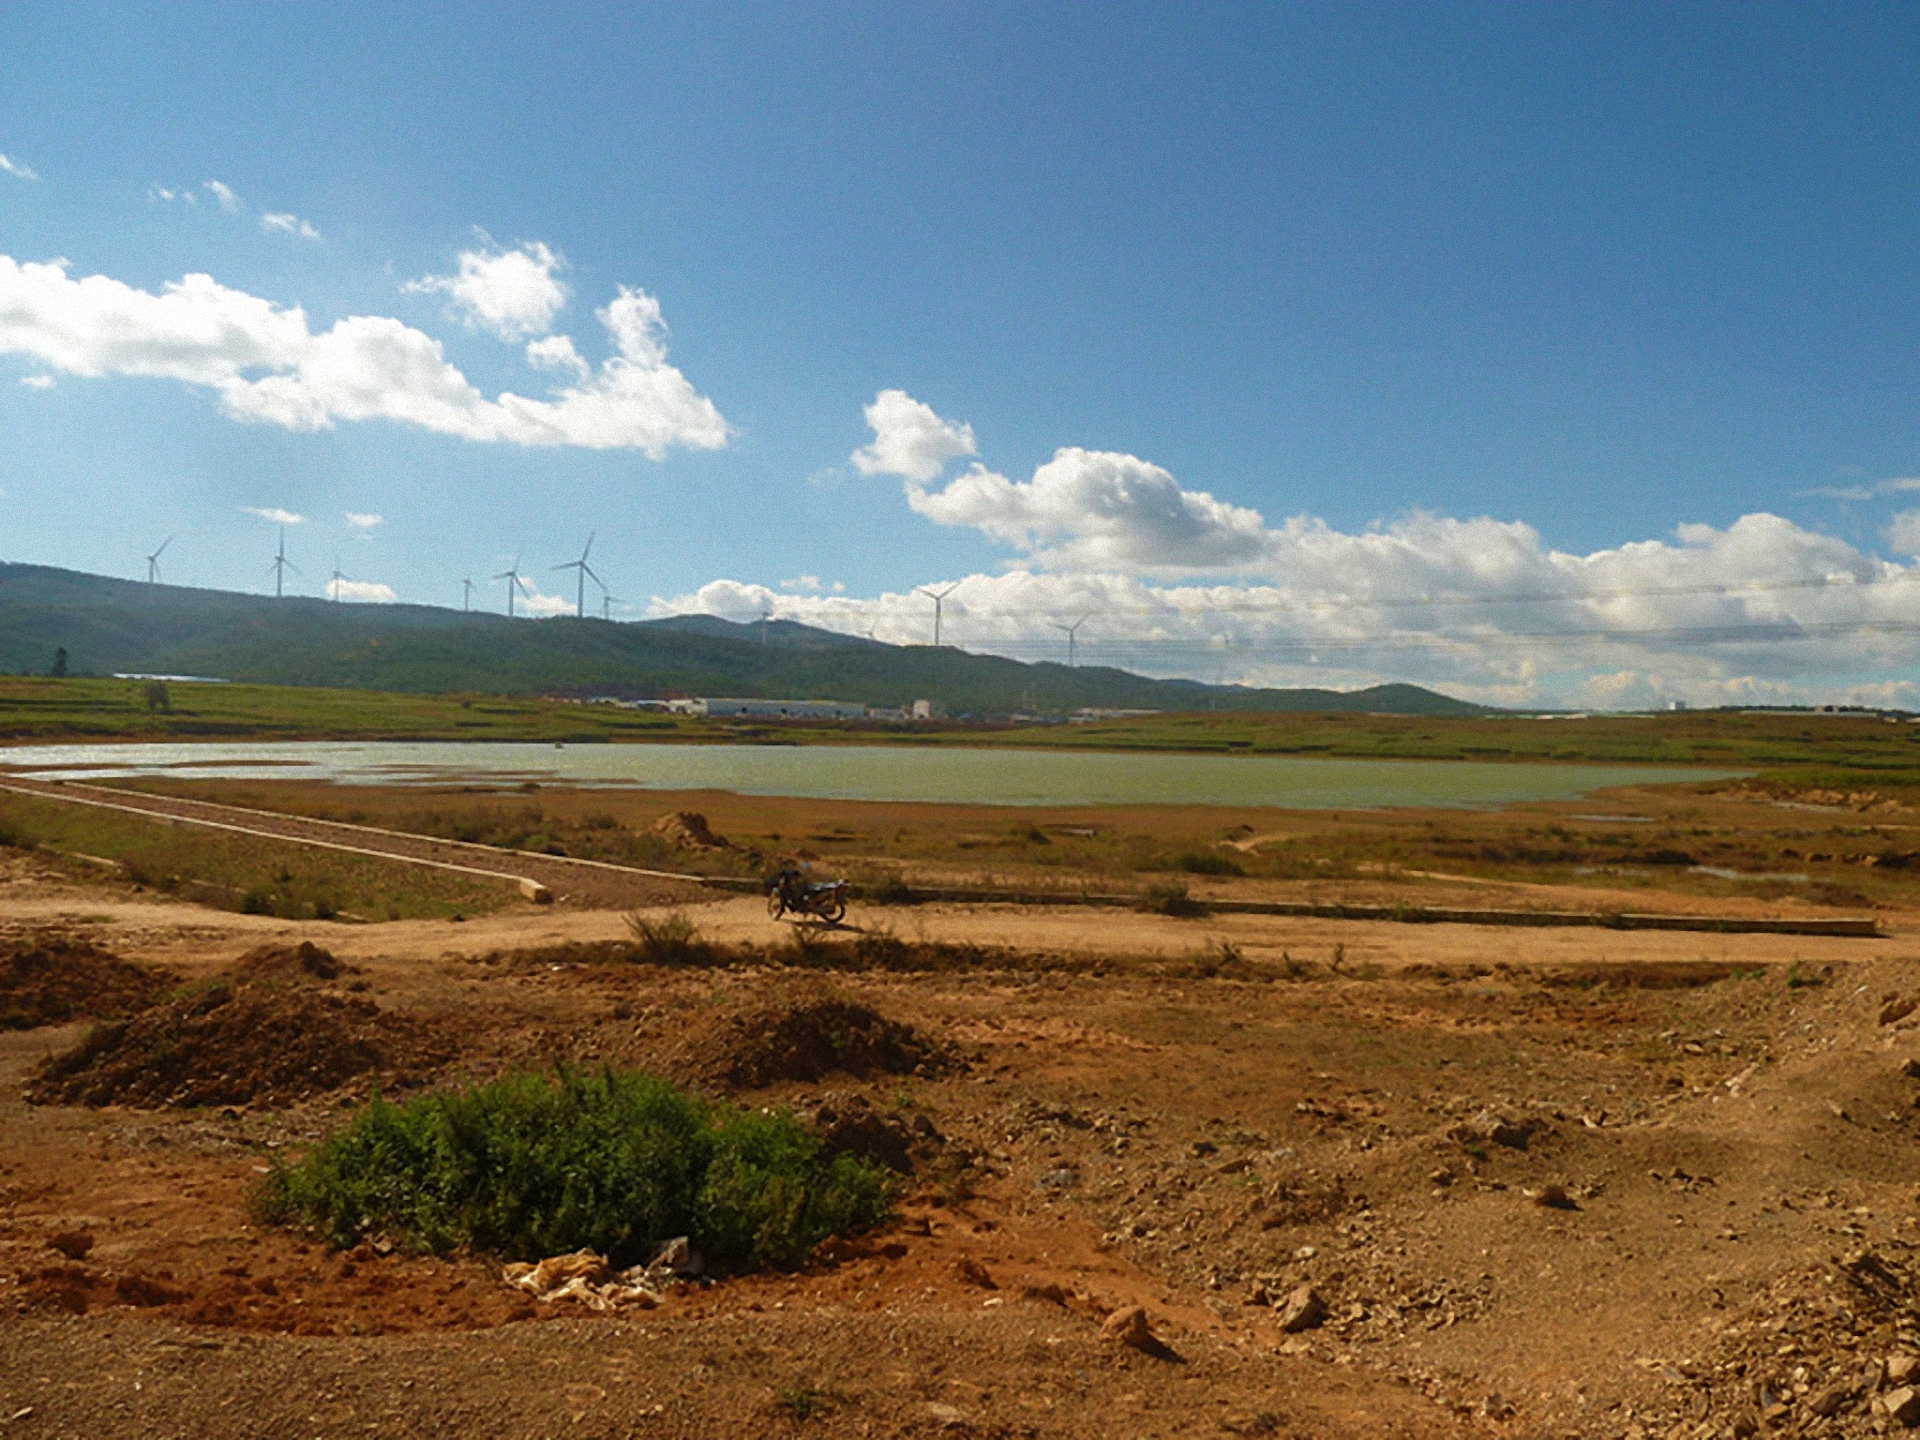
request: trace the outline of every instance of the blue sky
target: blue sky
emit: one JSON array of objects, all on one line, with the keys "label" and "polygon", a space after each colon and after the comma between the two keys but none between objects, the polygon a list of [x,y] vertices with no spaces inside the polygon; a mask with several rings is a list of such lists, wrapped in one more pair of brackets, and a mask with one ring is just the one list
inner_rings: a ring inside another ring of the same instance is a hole
[{"label": "blue sky", "polygon": [[310,593],[338,566],[362,597],[451,603],[519,555],[557,609],[564,561],[597,529],[593,560],[628,617],[681,608],[788,615],[899,640],[924,639],[930,606],[913,587],[959,581],[947,638],[1030,658],[1063,648],[1051,626],[1090,612],[1081,655],[1163,673],[1341,685],[1406,678],[1513,704],[1856,698],[1915,704],[1915,424],[1920,16],[1909,7],[1728,5],[1012,6],[302,7],[20,3],[0,15],[0,557],[136,576],[166,534],[169,581],[268,590],[276,524],[248,510],[299,514],[287,537]]}]

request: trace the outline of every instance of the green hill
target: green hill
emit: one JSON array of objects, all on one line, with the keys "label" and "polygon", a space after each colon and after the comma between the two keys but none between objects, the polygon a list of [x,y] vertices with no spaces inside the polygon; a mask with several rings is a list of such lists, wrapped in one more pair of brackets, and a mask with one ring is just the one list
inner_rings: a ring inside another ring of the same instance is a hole
[{"label": "green hill", "polygon": [[46,675],[61,649],[73,675],[128,673],[200,675],[247,682],[425,693],[475,692],[508,695],[611,695],[638,699],[690,695],[841,699],[882,706],[931,698],[958,716],[1069,712],[1083,707],[1176,710],[1338,711],[1434,715],[1482,714],[1481,708],[1411,685],[1384,685],[1356,691],[1259,689],[1147,678],[1114,668],[1022,662],[945,647],[895,646],[784,621],[740,625],[707,615],[641,622],[519,619],[426,606],[336,603],[310,598],[275,598],[118,580],[49,567],[0,563],[0,672]]}]

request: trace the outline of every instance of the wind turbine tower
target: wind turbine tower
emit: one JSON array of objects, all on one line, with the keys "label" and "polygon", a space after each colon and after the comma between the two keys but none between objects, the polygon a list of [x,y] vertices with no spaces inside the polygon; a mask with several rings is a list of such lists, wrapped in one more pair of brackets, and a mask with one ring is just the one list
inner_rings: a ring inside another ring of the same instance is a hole
[{"label": "wind turbine tower", "polygon": [[515,561],[508,571],[502,572],[491,577],[496,580],[504,579],[508,581],[507,616],[513,619],[516,592],[524,588],[529,595],[534,593],[517,571],[520,556],[516,556]]},{"label": "wind turbine tower", "polygon": [[578,573],[578,592],[576,610],[576,618],[584,619],[584,590],[586,579],[590,576],[604,589],[604,584],[587,563],[593,541],[597,532],[591,532],[582,554],[577,560],[557,565],[552,569],[558,570],[575,569]]},{"label": "wind turbine tower", "polygon": [[965,582],[954,582],[938,592],[925,587],[918,587],[916,592],[927,596],[933,600],[935,607],[935,617],[934,644],[935,648],[940,648],[942,640],[943,601]]},{"label": "wind turbine tower", "polygon": [[338,563],[338,559],[336,555],[336,563],[331,575],[329,587],[329,599],[336,603],[341,600],[343,583],[347,578],[340,569]]},{"label": "wind turbine tower", "polygon": [[470,578],[462,580],[463,588],[463,613],[471,612],[471,594],[473,587],[473,583]]},{"label": "wind turbine tower", "polygon": [[174,536],[170,534],[157,549],[146,557],[147,565],[147,583],[152,584],[160,583],[160,570],[159,561],[161,556],[169,545]]},{"label": "wind turbine tower", "polygon": [[276,599],[284,598],[284,572],[290,569],[299,574],[299,567],[287,558],[285,552],[285,531],[283,526],[280,531],[278,550],[273,562],[276,587]]},{"label": "wind turbine tower", "polygon": [[1049,622],[1052,628],[1060,630],[1067,635],[1069,643],[1069,667],[1073,668],[1076,664],[1075,653],[1076,638],[1078,629],[1093,615],[1089,612],[1069,626],[1055,622]]}]

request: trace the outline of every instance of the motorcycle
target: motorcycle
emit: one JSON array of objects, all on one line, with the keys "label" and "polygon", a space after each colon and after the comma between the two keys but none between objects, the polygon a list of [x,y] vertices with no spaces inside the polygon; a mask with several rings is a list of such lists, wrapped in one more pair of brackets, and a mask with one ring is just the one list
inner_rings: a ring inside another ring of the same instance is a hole
[{"label": "motorcycle", "polygon": [[830,924],[838,924],[847,912],[848,881],[810,882],[797,870],[788,867],[766,881],[769,917],[777,920],[788,914],[817,916]]}]

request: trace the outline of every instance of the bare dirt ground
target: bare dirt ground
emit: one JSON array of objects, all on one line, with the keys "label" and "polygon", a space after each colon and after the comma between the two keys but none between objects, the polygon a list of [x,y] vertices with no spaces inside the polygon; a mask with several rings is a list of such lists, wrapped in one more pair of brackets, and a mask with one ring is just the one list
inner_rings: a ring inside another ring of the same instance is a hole
[{"label": "bare dirt ground", "polygon": [[[203,909],[0,849],[0,946],[57,934],[205,986],[260,945],[320,944],[343,968],[298,979],[303,1004],[395,1018],[437,1042],[350,1078],[277,1085],[252,1103],[148,1108],[27,1103],[39,1066],[86,1034],[84,1022],[0,1032],[0,1432],[74,1436],[992,1435],[1583,1436],[1853,1435],[1903,1429],[1907,1356],[1920,1353],[1915,1284],[1920,1052],[1920,915],[1881,891],[1882,940],[1429,926],[942,905],[855,913],[867,931],[977,945],[992,963],[913,972],[574,963],[558,945],[625,939],[623,914],[577,901],[450,922],[304,923]],[[956,1063],[900,1073],[779,1081],[737,1093],[753,1102],[872,1109],[931,1128],[895,1223],[832,1249],[805,1271],[682,1289],[657,1309],[600,1316],[530,1301],[483,1259],[423,1260],[368,1245],[347,1253],[253,1222],[247,1199],[265,1168],[339,1124],[375,1081],[399,1091],[562,1061],[655,1067],[713,1083],[712,1052],[745,1016],[820,996],[863,1006],[949,1048]],[[688,905],[705,938],[763,945],[783,933],[751,898]],[[1144,1351],[1102,1336],[1107,1315],[1141,1305],[1160,1344]],[[1304,1287],[1321,1313],[1284,1328]]]}]

